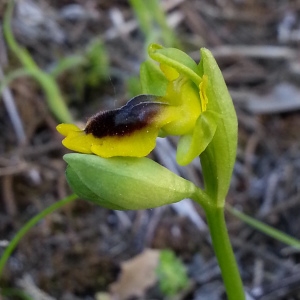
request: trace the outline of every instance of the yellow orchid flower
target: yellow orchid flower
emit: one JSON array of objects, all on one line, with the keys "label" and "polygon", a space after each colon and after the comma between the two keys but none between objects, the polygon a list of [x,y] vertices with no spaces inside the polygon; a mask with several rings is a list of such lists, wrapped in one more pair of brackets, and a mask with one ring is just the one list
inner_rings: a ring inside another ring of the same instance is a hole
[{"label": "yellow orchid flower", "polygon": [[[210,51],[204,48],[200,49],[201,60],[198,64],[184,52],[174,48],[165,48],[156,44],[151,44],[148,49],[148,54],[153,61],[147,60],[141,66],[140,76],[143,95],[134,98],[121,108],[109,111],[101,112],[90,118],[83,130],[72,124],[62,124],[57,127],[58,131],[67,137],[62,142],[69,149],[87,154],[76,153],[66,154],[63,159],[67,162],[66,176],[69,184],[76,194],[82,198],[109,209],[146,209],[174,203],[188,197],[199,203],[205,211],[215,250],[221,269],[229,299],[245,299],[243,288],[225,225],[224,214],[225,202],[235,161],[237,145],[237,118],[232,101],[221,72]],[[200,160],[204,186],[201,188],[171,172],[145,156],[155,147],[155,141],[158,136],[164,137],[168,135],[179,135],[176,157],[177,162],[182,165],[188,164],[197,156]],[[93,153],[98,155],[88,155]]]},{"label": "yellow orchid flower", "polygon": [[[205,74],[200,77],[197,64],[186,54],[176,49],[170,49],[179,57],[179,61],[170,60],[164,56],[150,56],[159,62],[159,68],[152,62],[146,61],[141,68],[141,79],[143,90],[147,93],[135,97],[122,107],[117,109],[98,113],[89,119],[85,128],[81,129],[72,124],[59,124],[56,129],[65,137],[62,143],[66,148],[80,153],[93,154],[106,158],[118,156],[129,157],[145,157],[155,148],[157,136],[164,137],[170,135],[180,136],[176,159],[179,164],[186,165],[203,152],[213,137],[217,126],[218,114],[207,110],[208,103],[207,90],[208,80]],[[158,45],[152,45],[150,49],[160,49]]]},{"label": "yellow orchid flower", "polygon": [[196,121],[201,113],[201,106],[199,92],[193,87],[191,82],[184,76],[180,76],[175,69],[162,66],[167,78],[170,78],[166,95],[163,97],[148,95],[140,95],[130,100],[127,104],[120,108],[114,110],[101,112],[90,118],[87,123],[84,129],[80,129],[76,125],[70,124],[61,124],[57,126],[57,130],[63,135],[66,136],[62,143],[67,148],[74,151],[82,153],[93,153],[102,157],[124,156],[141,157],[148,155],[155,148],[155,141],[160,132],[164,135],[183,135],[190,132],[195,126]]}]

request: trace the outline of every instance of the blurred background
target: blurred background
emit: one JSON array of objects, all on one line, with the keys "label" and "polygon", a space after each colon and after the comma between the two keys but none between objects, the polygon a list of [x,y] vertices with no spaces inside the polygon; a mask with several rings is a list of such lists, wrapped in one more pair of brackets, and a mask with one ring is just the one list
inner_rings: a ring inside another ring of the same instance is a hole
[{"label": "blurred background", "polygon": [[[251,216],[268,224],[300,240],[300,33],[300,1],[236,0],[170,0],[152,1],[80,0],[74,1],[18,0],[13,7],[8,5],[8,1],[0,0],[0,131],[0,253],[25,222],[48,206],[71,194],[64,175],[66,165],[61,156],[68,151],[61,146],[61,137],[55,130],[57,123],[73,121],[83,125],[90,116],[101,110],[117,108],[139,92],[139,65],[147,56],[146,51],[148,43],[155,42],[180,48],[199,61],[199,47],[207,47],[212,51],[223,73],[233,99],[239,119],[239,141],[237,159],[227,202]],[[218,266],[213,252],[202,209],[188,200],[173,205],[145,211],[111,211],[81,200],[77,200],[46,217],[26,234],[7,263],[1,282],[3,299],[76,299],[121,299],[226,299]],[[250,227],[227,212],[228,228],[249,299],[300,299],[300,252]],[[202,179],[198,161],[182,169],[175,162],[176,139],[158,139],[157,146],[151,157],[178,174],[201,185]],[[160,276],[157,268],[163,264],[168,276]],[[182,281],[179,288],[168,287],[168,282]],[[165,260],[158,260],[160,250],[166,250]]]}]

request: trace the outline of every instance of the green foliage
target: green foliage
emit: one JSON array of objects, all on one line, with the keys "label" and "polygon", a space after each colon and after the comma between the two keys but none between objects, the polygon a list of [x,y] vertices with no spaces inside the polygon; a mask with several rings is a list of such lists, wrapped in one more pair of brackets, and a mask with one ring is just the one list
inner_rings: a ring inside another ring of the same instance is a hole
[{"label": "green foliage", "polygon": [[146,38],[146,45],[152,42],[160,42],[169,47],[174,45],[178,43],[175,35],[172,29],[168,26],[165,15],[158,0],[145,1],[141,0],[130,0],[130,3],[137,17],[138,22],[141,29]]},{"label": "green foliage", "polygon": [[[174,32],[168,25],[166,20],[166,16],[162,8],[159,0],[144,1],[142,0],[129,0],[130,4],[133,9],[138,21],[140,30],[141,30],[145,37],[145,53],[147,53],[147,48],[148,44],[155,42],[161,43],[168,47],[179,45],[179,42]],[[141,67],[141,72],[146,72],[151,71],[146,75],[150,76],[148,77],[158,75],[160,80],[155,80],[159,82],[155,93],[151,93],[149,94],[161,95],[165,94],[162,91],[164,87],[162,87],[162,81],[164,77],[155,72],[153,73],[154,70],[148,65],[149,63],[154,64],[150,61],[145,61]],[[132,85],[139,79],[131,77],[128,81],[127,85],[129,89],[129,99],[136,95],[140,93],[140,83],[136,88]],[[143,85],[142,81],[142,89],[143,93],[148,93],[147,89],[147,85]],[[147,68],[144,67],[147,65]]]},{"label": "green foliage", "polygon": [[[86,88],[97,88],[104,81],[109,77],[109,58],[107,52],[101,39],[97,38],[90,43],[87,47],[85,51],[79,56],[74,56],[74,60],[76,57],[80,57],[81,61],[78,58],[78,65],[70,65],[72,72],[68,72],[68,79],[71,83],[75,91],[76,98],[81,99],[83,98],[83,95]],[[72,71],[76,68],[76,72]]]},{"label": "green foliage", "polygon": [[71,69],[76,69],[84,65],[85,63],[85,57],[82,55],[71,55],[64,58],[63,58],[56,63],[54,67],[50,70],[49,74],[53,76],[53,77],[57,77],[63,73]]},{"label": "green foliage", "polygon": [[23,76],[32,76],[40,85],[45,94],[47,103],[51,111],[59,121],[67,123],[72,122],[72,118],[59,87],[56,82],[56,77],[68,70],[72,69],[76,69],[74,80],[74,85],[77,90],[78,94],[81,94],[85,86],[95,87],[100,82],[108,77],[109,71],[108,57],[104,45],[100,39],[94,39],[82,55],[71,55],[60,60],[55,67],[48,73],[39,68],[27,50],[19,45],[18,44],[13,35],[11,27],[11,21],[13,10],[13,5],[14,1],[10,0],[5,14],[3,26],[5,37],[8,45],[10,49],[20,61],[24,68],[12,72],[8,74],[0,86],[0,91],[14,79]]},{"label": "green foliage", "polygon": [[45,72],[39,68],[32,58],[27,50],[19,46],[13,35],[11,27],[11,20],[13,11],[13,7],[14,1],[10,0],[7,9],[5,13],[3,25],[4,34],[8,45],[11,50],[18,58],[22,64],[24,68],[40,85],[45,93],[47,102],[50,109],[59,121],[64,122],[71,122],[72,118],[67,107],[65,103],[62,95],[53,77]]},{"label": "green foliage", "polygon": [[5,249],[5,250],[0,258],[0,277],[2,276],[5,265],[7,261],[20,241],[27,232],[40,221],[48,215],[64,206],[72,201],[76,200],[78,197],[74,194],[71,195],[56,202],[50,206],[41,211],[41,212],[30,219],[27,223],[23,225],[10,242],[8,246]]},{"label": "green foliage", "polygon": [[286,234],[285,233],[259,221],[239,211],[228,204],[226,204],[226,209],[232,214],[247,224],[258,230],[263,233],[289,246],[298,249],[300,249],[300,241]]},{"label": "green foliage", "polygon": [[76,69],[76,72],[69,74],[75,76],[74,78],[78,80],[77,84],[80,85],[81,89],[86,86],[95,87],[102,81],[108,77],[109,71],[109,59],[104,45],[100,39],[95,39],[90,43],[82,54],[78,54],[65,57],[58,61],[54,68],[49,72],[53,77],[57,77],[63,73],[67,71]]},{"label": "green foliage", "polygon": [[168,250],[164,250],[160,252],[160,261],[156,271],[158,276],[159,284],[160,289],[164,295],[169,296],[173,296],[187,287],[189,282],[186,269],[182,261],[178,258],[176,256],[172,251]]},{"label": "green foliage", "polygon": [[109,73],[109,60],[104,45],[100,39],[95,39],[88,47],[86,53],[86,62],[84,66],[85,77],[86,85],[93,87],[97,86],[102,80],[107,78]]}]

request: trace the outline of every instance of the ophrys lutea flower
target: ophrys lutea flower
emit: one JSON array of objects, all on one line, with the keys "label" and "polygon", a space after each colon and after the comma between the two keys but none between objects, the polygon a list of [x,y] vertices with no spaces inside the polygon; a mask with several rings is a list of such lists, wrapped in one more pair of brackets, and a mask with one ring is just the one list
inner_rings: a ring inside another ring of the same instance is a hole
[{"label": "ophrys lutea flower", "polygon": [[[235,161],[237,145],[237,118],[232,101],[221,72],[210,51],[204,48],[200,49],[200,63],[196,64],[193,59],[179,49],[165,48],[159,45],[153,44],[148,47],[149,56],[157,63],[148,60],[141,65],[141,85],[143,94],[134,98],[121,108],[100,113],[90,118],[83,130],[74,125],[60,124],[57,129],[66,137],[63,142],[65,146],[73,150],[87,154],[72,153],[63,156],[67,164],[66,177],[72,189],[78,196],[110,209],[147,209],[177,202],[185,198],[191,198],[200,204],[204,210],[229,299],[244,299],[244,292],[225,225],[224,212],[225,202]],[[186,165],[199,155],[204,186],[201,188],[177,175],[145,156],[155,147],[155,141],[158,136],[164,137],[168,135],[179,135],[176,157],[178,164]],[[98,155],[88,155],[93,153]]]},{"label": "ophrys lutea flower", "polygon": [[[154,95],[140,95],[133,98],[125,105],[118,109],[97,113],[88,120],[85,128],[81,129],[72,124],[61,124],[57,126],[57,130],[66,137],[63,141],[64,146],[71,150],[82,153],[92,153],[105,158],[117,156],[134,157],[146,157],[155,147],[157,136],[164,137],[170,135],[180,136],[177,152],[177,162],[183,165],[187,164],[204,150],[212,138],[215,131],[217,114],[206,110],[208,100],[206,95],[207,81],[206,75],[199,77],[199,82],[195,83],[184,70],[166,62],[162,62],[158,69],[153,63],[144,65],[144,69],[148,68],[146,73],[156,72],[164,81],[160,84],[166,86],[162,95],[155,95],[156,91],[153,87],[151,91]],[[149,81],[146,74],[142,81]],[[189,58],[193,64],[197,64]],[[143,77],[143,71],[140,76]]]}]

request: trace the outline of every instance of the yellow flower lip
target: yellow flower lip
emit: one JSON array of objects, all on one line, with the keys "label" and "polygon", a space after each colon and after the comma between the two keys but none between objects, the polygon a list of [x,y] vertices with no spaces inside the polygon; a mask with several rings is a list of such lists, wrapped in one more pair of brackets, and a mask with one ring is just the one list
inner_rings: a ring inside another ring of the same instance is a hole
[{"label": "yellow flower lip", "polygon": [[93,153],[99,156],[104,157],[122,156],[141,157],[148,155],[154,149],[156,138],[161,127],[173,120],[172,116],[167,113],[169,103],[160,102],[159,97],[150,95],[141,95],[134,98],[121,108],[109,111],[100,112],[89,119],[86,126],[83,130],[72,124],[61,124],[57,126],[57,130],[66,137],[62,142],[65,147],[71,150],[82,153]]},{"label": "yellow flower lip", "polygon": [[61,134],[65,136],[66,136],[70,133],[76,131],[74,132],[79,131],[83,131],[75,125],[73,124],[60,124],[56,126],[57,131]]}]

